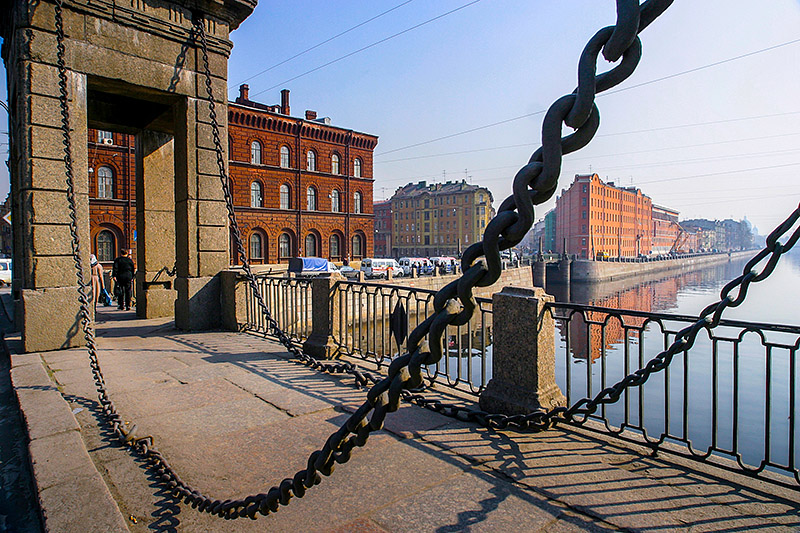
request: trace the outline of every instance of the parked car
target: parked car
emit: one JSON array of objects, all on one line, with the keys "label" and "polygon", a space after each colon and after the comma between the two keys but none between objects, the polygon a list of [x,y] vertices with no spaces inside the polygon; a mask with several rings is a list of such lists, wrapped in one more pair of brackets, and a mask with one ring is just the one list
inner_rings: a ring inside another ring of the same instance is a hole
[{"label": "parked car", "polygon": [[357,279],[359,276],[360,270],[354,268],[348,265],[346,265],[339,268],[338,272],[348,279]]},{"label": "parked car", "polygon": [[3,286],[11,284],[12,278],[12,260],[8,258],[0,258],[0,286]]},{"label": "parked car", "polygon": [[361,269],[367,278],[374,279],[372,278],[384,279],[388,277],[388,272],[391,271],[393,277],[403,277],[403,270],[395,259],[373,258],[366,258],[361,261]]}]

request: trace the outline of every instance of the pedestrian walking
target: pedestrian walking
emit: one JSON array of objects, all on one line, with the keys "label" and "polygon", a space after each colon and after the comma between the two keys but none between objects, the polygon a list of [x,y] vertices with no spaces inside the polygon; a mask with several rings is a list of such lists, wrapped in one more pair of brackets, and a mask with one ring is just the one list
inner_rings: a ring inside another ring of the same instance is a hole
[{"label": "pedestrian walking", "polygon": [[123,249],[121,252],[121,256],[116,258],[113,263],[112,274],[116,284],[118,293],[118,309],[130,310],[131,301],[132,283],[135,271],[135,266],[129,255],[129,250]]},{"label": "pedestrian walking", "polygon": [[92,300],[96,311],[98,301],[99,301],[103,290],[105,289],[104,284],[104,271],[103,267],[98,260],[95,254],[90,254]]}]

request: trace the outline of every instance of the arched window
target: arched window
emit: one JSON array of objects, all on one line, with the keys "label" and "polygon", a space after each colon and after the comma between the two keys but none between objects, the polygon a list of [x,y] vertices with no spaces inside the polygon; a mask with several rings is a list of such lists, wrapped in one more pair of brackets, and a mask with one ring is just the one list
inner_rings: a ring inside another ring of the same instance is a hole
[{"label": "arched window", "polygon": [[280,149],[280,168],[290,168],[290,152],[288,147],[284,145]]},{"label": "arched window", "polygon": [[362,213],[362,197],[360,192],[356,191],[354,194],[353,201],[354,199],[353,206],[353,212],[356,213]]},{"label": "arched window", "polygon": [[253,141],[251,144],[251,163],[260,165],[262,160],[261,157],[261,144],[257,141]]},{"label": "arched window", "polygon": [[311,233],[306,236],[305,243],[305,251],[304,255],[307,257],[315,257],[318,255],[317,244],[317,237]]},{"label": "arched window", "polygon": [[97,198],[114,198],[114,183],[113,172],[111,168],[104,166],[102,166],[97,169]]},{"label": "arched window", "polygon": [[338,190],[334,189],[331,193],[331,212],[341,212],[340,203],[340,195]]},{"label": "arched window", "polygon": [[355,158],[353,164],[353,176],[356,177],[360,178],[362,175],[362,163],[360,158]]},{"label": "arched window", "polygon": [[280,209],[291,209],[290,192],[290,187],[286,184],[282,184],[279,191],[280,201]]},{"label": "arched window", "polygon": [[287,233],[282,233],[279,237],[278,245],[279,259],[285,259],[291,257],[291,236]]},{"label": "arched window", "polygon": [[250,255],[250,261],[263,261],[264,256],[263,251],[263,239],[261,233],[254,232],[250,237],[249,241]]},{"label": "arched window", "polygon": [[317,201],[316,189],[313,187],[308,187],[307,192],[307,210],[312,211],[316,210],[317,206]]},{"label": "arched window", "polygon": [[336,175],[340,174],[340,158],[338,154],[333,154],[331,157],[331,173]]},{"label": "arched window", "polygon": [[310,171],[316,171],[316,155],[314,151],[310,149],[307,153],[307,170]]},{"label": "arched window", "polygon": [[329,242],[330,252],[330,258],[336,258],[340,257],[340,240],[338,235],[334,234],[330,238]]},{"label": "arched window", "polygon": [[357,234],[352,237],[352,254],[353,258],[358,258],[362,257],[363,253],[363,249],[362,244],[363,240],[361,235]]},{"label": "arched window", "polygon": [[99,261],[104,262],[113,261],[115,258],[115,252],[116,248],[115,241],[115,237],[112,231],[108,230],[101,230],[96,237],[96,255]]},{"label": "arched window", "polygon": [[251,207],[263,207],[263,200],[262,187],[260,182],[254,181],[251,184]]}]

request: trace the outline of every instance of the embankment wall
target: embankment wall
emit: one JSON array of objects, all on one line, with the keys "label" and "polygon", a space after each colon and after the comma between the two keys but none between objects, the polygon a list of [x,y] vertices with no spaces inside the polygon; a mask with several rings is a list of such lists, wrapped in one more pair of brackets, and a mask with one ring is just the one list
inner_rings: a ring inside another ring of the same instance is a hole
[{"label": "embankment wall", "polygon": [[755,251],[745,251],[743,252],[734,252],[730,256],[726,253],[693,257],[686,257],[659,261],[636,263],[624,263],[583,260],[577,260],[572,263],[571,272],[571,281],[579,283],[588,283],[618,280],[645,274],[671,272],[679,273],[683,271],[689,271],[704,266],[722,263],[730,260],[754,255]]}]

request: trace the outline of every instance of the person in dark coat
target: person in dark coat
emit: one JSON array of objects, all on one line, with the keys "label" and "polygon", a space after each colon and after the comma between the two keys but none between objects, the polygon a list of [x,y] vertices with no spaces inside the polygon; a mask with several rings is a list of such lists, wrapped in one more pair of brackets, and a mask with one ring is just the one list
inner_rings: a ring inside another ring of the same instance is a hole
[{"label": "person in dark coat", "polygon": [[126,248],[121,251],[122,255],[114,260],[112,271],[112,275],[117,285],[119,291],[118,304],[118,309],[130,310],[131,299],[132,283],[135,271],[135,265],[129,256],[129,252]]}]

